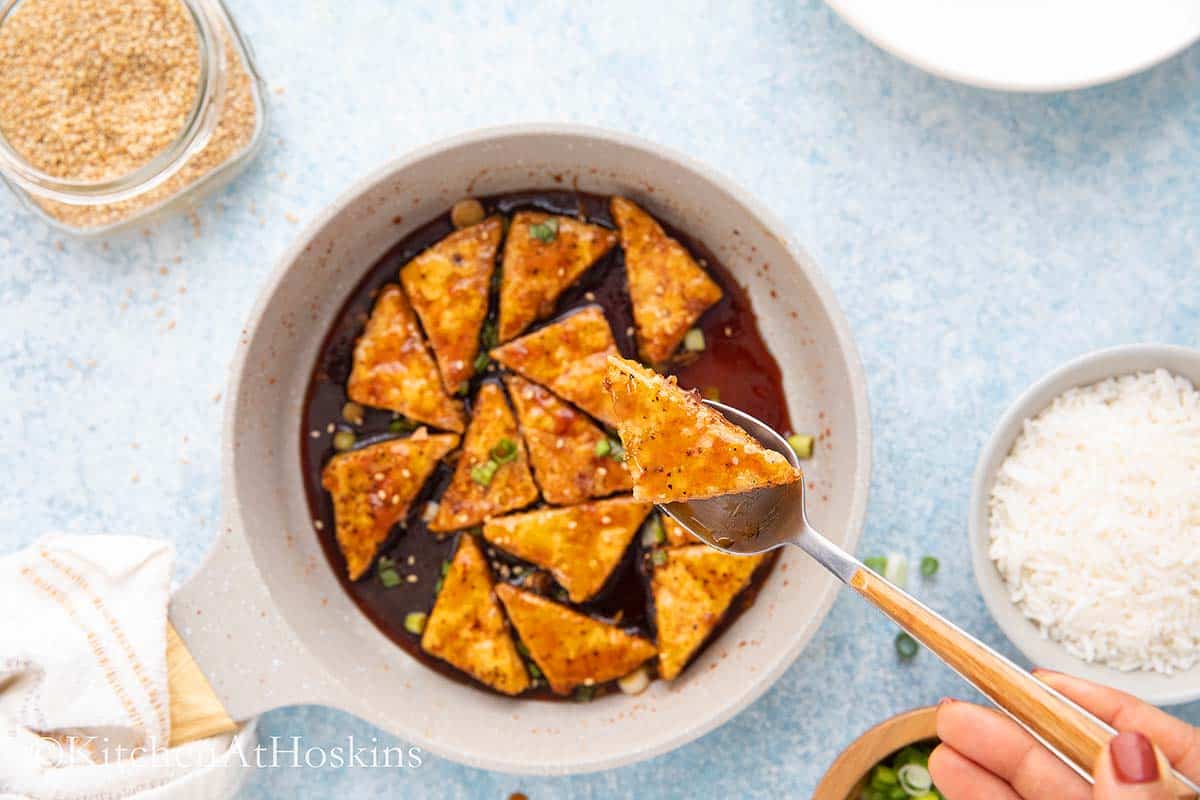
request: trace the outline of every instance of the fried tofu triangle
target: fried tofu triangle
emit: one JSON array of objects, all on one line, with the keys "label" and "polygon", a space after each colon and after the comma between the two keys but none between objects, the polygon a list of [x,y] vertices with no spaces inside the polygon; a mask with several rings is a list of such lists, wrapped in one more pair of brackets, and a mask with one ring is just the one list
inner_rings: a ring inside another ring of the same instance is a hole
[{"label": "fried tofu triangle", "polygon": [[763,556],[744,557],[727,555],[702,544],[663,550],[666,560],[654,568],[651,585],[655,608],[655,618],[659,651],[659,675],[669,681],[678,676],[691,657],[719,623],[735,596],[745,588]]},{"label": "fried tofu triangle", "polygon": [[558,505],[570,505],[595,497],[602,497],[632,488],[632,478],[625,464],[611,457],[607,435],[586,417],[542,387],[514,375],[508,375],[504,379],[517,414],[536,480],[546,501]]},{"label": "fried tofu triangle", "polygon": [[493,590],[493,582],[485,557],[472,536],[463,534],[422,634],[421,645],[426,652],[444,660],[498,691],[510,695],[516,695],[528,688],[530,681]]},{"label": "fried tofu triangle", "polygon": [[568,217],[528,211],[514,214],[504,247],[499,309],[499,341],[505,342],[513,338],[536,320],[550,315],[563,291],[616,244],[617,237],[614,231]]},{"label": "fried tofu triangle", "polygon": [[721,413],[703,403],[695,393],[679,387],[674,377],[666,378],[630,360],[611,356],[605,384],[612,397],[620,435],[634,482],[634,499],[662,503],[707,498],[800,481],[802,472],[791,466],[783,455],[765,448],[742,429],[729,422]]},{"label": "fried tofu triangle", "polygon": [[564,696],[580,685],[590,686],[623,677],[657,653],[654,645],[647,640],[626,633],[616,626],[601,622],[538,595],[507,584],[496,586],[496,592],[508,613],[509,618],[554,692]]},{"label": "fried tofu triangle", "polygon": [[651,504],[635,501],[628,496],[557,509],[543,509],[491,519],[484,524],[483,535],[486,540],[511,554],[549,570],[574,603],[584,602],[600,591],[625,552],[651,508]]},{"label": "fried tofu triangle", "polygon": [[613,197],[610,202],[611,213],[620,230],[621,243],[624,250],[628,285],[632,306],[639,353],[642,359],[654,364],[662,363],[671,356],[688,330],[704,311],[721,299],[722,291],[679,242],[669,237],[652,217],[631,201],[621,197]]},{"label": "fried tofu triangle", "polygon": [[525,446],[499,382],[489,381],[482,384],[476,395],[472,418],[464,438],[463,448],[449,486],[440,499],[438,510],[428,529],[435,532],[453,531],[477,525],[492,516],[526,506],[538,499],[538,490],[531,475]]},{"label": "fried tofu triangle", "polygon": [[473,376],[479,350],[481,329],[488,311],[489,289],[503,230],[502,219],[497,216],[451,234],[414,258],[400,270],[400,279],[428,337],[436,358],[446,392],[453,395]]},{"label": "fried tofu triangle", "polygon": [[436,364],[427,349],[412,308],[400,287],[391,283],[383,287],[363,333],[355,345],[352,371],[347,386],[349,399],[365,405],[392,410],[418,421],[443,429],[462,432],[464,427],[463,403],[453,399],[444,391]]},{"label": "fried tofu triangle", "polygon": [[616,422],[608,395],[603,386],[608,356],[619,355],[611,329],[599,306],[588,306],[534,332],[492,350],[491,355],[498,362],[528,379],[544,386],[603,422],[612,425]]},{"label": "fried tofu triangle", "polygon": [[424,428],[410,437],[386,441],[334,456],[323,469],[322,484],[331,494],[334,506],[337,541],[346,561],[349,579],[356,580],[367,570],[392,527],[406,517],[412,502],[440,460],[458,444],[459,438],[456,434],[429,435]]}]

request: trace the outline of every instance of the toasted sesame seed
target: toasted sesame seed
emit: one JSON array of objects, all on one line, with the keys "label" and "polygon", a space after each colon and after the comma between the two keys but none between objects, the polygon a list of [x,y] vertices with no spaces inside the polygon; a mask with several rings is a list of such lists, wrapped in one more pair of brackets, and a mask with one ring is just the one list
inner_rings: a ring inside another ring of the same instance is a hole
[{"label": "toasted sesame seed", "polygon": [[319,520],[314,520],[313,525],[316,530],[320,531],[324,529],[324,525],[322,521],[318,519]]},{"label": "toasted sesame seed", "polygon": [[410,574],[406,576],[406,581],[409,583],[417,583],[419,579],[416,574]]}]

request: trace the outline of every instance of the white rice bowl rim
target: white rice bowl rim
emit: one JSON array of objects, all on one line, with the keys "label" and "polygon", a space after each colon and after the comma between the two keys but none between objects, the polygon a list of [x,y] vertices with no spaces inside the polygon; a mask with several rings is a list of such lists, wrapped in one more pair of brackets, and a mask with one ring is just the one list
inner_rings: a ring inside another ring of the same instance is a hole
[{"label": "white rice bowl rim", "polygon": [[1200,351],[1184,346],[1156,344],[1136,344],[1103,349],[1081,356],[1050,372],[1032,385],[1005,412],[981,452],[973,476],[969,503],[968,536],[976,582],[991,616],[1010,641],[1036,667],[1063,672],[1117,688],[1156,705],[1182,704],[1200,699],[1200,665],[1169,675],[1144,670],[1122,671],[1095,663],[1088,663],[1068,653],[1063,645],[1044,637],[1036,625],[1011,601],[1008,587],[989,554],[989,497],[998,471],[1021,432],[1024,421],[1040,414],[1061,394],[1073,388],[1091,385],[1109,378],[1161,369],[1189,380],[1200,389]]}]

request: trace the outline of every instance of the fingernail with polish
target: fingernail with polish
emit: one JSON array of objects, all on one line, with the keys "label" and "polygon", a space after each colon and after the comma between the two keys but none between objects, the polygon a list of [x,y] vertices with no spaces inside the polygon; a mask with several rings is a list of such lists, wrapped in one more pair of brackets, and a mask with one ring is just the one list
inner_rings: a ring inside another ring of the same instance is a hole
[{"label": "fingernail with polish", "polygon": [[1159,770],[1156,755],[1152,744],[1144,735],[1134,732],[1127,732],[1119,734],[1110,741],[1109,746],[1115,776],[1120,783],[1129,784],[1140,784],[1153,782],[1159,778]]},{"label": "fingernail with polish", "polygon": [[956,702],[954,698],[948,697],[944,697],[939,700],[937,705],[939,708]]}]

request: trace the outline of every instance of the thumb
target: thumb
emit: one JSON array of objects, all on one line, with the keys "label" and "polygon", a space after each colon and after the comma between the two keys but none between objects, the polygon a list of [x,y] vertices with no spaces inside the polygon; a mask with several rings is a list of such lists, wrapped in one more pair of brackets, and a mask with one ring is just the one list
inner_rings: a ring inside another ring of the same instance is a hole
[{"label": "thumb", "polygon": [[1095,800],[1176,800],[1166,781],[1170,773],[1165,760],[1147,737],[1134,731],[1117,734],[1106,746],[1096,767],[1094,794]]}]

